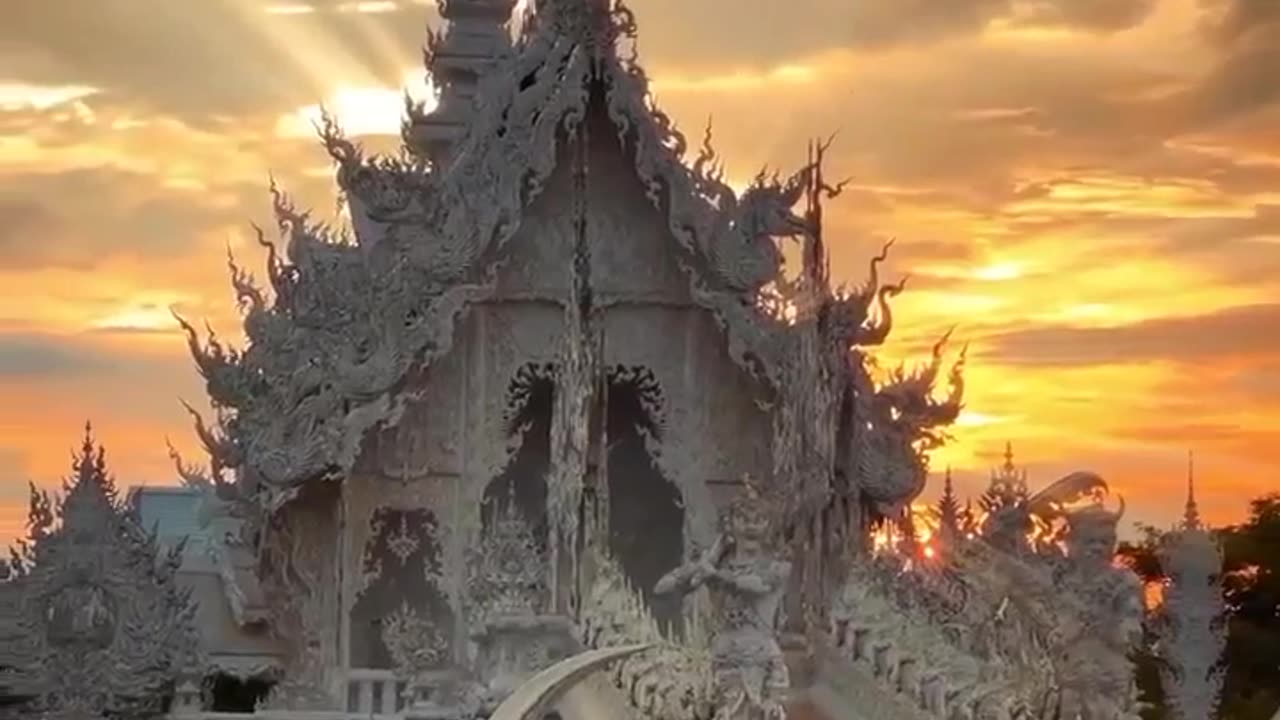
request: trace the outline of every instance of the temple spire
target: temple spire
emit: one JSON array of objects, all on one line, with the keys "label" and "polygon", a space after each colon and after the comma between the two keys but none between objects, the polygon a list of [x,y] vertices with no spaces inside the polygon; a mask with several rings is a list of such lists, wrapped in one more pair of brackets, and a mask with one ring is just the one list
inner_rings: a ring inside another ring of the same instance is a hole
[{"label": "temple spire", "polygon": [[1186,529],[1199,529],[1201,526],[1201,520],[1195,496],[1194,473],[1194,451],[1188,451],[1187,492],[1187,496],[1183,520],[1183,524]]},{"label": "temple spire", "polygon": [[961,510],[958,499],[955,495],[951,468],[947,467],[945,475],[943,493],[939,501],[937,509],[939,521],[939,529],[943,538],[949,541],[960,534],[961,528]]},{"label": "temple spire", "polygon": [[[985,496],[989,502],[994,501],[996,506],[1004,506],[1026,498],[1028,492],[1027,485],[1027,473],[1025,469],[1019,469],[1015,463],[1013,450],[1011,441],[1007,441],[1003,457],[1004,462],[1000,467],[992,470],[990,484]],[[992,509],[987,507],[988,512]]]},{"label": "temple spire", "polygon": [[68,494],[68,498],[75,494],[76,498],[73,503],[81,502],[82,497],[102,498],[105,502],[114,507],[118,504],[118,491],[106,467],[104,447],[95,442],[91,421],[86,420],[84,427],[84,436],[79,454],[72,452],[72,475],[64,484],[64,488]]},{"label": "temple spire", "polygon": [[437,167],[449,163],[452,146],[463,136],[472,113],[476,91],[480,80],[498,60],[509,55],[512,49],[508,25],[517,0],[436,0],[439,13],[446,23],[441,32],[429,31],[424,58],[430,81],[438,94],[436,106],[428,111],[426,105],[410,103],[402,134],[406,147],[418,156],[429,158]]},{"label": "temple spire", "polygon": [[551,21],[557,25],[560,33],[591,44],[601,41],[609,41],[613,39],[610,29],[610,15],[614,7],[614,0],[535,0],[534,4],[539,14],[551,17]]}]

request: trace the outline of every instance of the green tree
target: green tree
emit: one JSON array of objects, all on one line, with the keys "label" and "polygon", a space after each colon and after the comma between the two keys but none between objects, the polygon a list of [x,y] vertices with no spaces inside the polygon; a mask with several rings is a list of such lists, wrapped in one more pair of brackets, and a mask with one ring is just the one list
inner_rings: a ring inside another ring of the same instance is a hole
[{"label": "green tree", "polygon": [[[1142,713],[1143,720],[1163,720],[1169,716],[1160,677],[1161,661],[1156,652],[1156,635],[1151,622],[1144,622],[1142,646],[1134,652],[1135,680],[1138,687],[1140,700],[1145,707]],[[1137,541],[1123,541],[1118,545],[1117,554],[1127,566],[1136,573],[1145,586],[1164,584],[1165,575],[1158,551],[1164,532],[1151,525],[1137,524],[1138,536]]]},{"label": "green tree", "polygon": [[1274,493],[1251,501],[1249,519],[1241,524],[1223,529],[1220,534],[1224,549],[1224,590],[1229,616],[1229,631],[1226,652],[1227,672],[1224,685],[1222,712],[1222,720],[1270,720],[1280,705],[1280,493]]}]

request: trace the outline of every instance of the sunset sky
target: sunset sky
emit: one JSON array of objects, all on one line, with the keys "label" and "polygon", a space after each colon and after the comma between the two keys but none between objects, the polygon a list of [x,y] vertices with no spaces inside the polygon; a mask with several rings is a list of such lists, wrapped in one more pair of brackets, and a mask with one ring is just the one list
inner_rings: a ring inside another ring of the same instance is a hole
[{"label": "sunset sky", "polygon": [[[1280,1],[1254,0],[633,0],[641,31],[640,50],[659,102],[695,140],[710,116],[731,177],[749,177],[763,165],[793,167],[803,160],[807,139],[839,131],[828,171],[854,182],[826,212],[836,277],[861,283],[867,260],[887,237],[898,237],[888,272],[912,276],[885,359],[918,358],[948,326],[970,345],[968,409],[934,467],[953,466],[961,493],[979,492],[1009,439],[1036,487],[1076,468],[1100,471],[1129,501],[1132,519],[1168,525],[1181,512],[1187,451],[1194,448],[1202,511],[1213,523],[1239,520],[1251,498],[1280,484]],[[325,101],[350,132],[385,147],[398,131],[402,87],[424,95],[420,50],[433,3],[235,0],[8,0],[0,12],[0,545],[22,532],[28,480],[50,487],[66,474],[85,419],[92,418],[121,485],[173,483],[164,438],[200,460],[180,397],[204,407],[203,389],[167,308],[207,320],[224,337],[240,337],[225,261],[228,244],[260,278],[263,260],[249,223],[270,226],[268,173],[322,216],[336,211],[331,171],[310,127],[316,102]]]}]

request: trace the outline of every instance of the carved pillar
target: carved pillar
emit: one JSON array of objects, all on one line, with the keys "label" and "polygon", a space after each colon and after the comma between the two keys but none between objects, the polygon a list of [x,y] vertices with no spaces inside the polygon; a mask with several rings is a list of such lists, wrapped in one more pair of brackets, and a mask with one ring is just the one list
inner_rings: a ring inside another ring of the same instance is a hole
[{"label": "carved pillar", "polygon": [[569,294],[564,303],[564,332],[559,353],[551,430],[551,453],[547,492],[552,602],[554,612],[573,612],[571,597],[567,592],[578,581],[578,557],[583,489],[590,463],[592,419],[597,404],[601,353],[601,335],[595,327],[589,237],[593,229],[588,204],[588,154],[590,145],[587,124],[578,125],[571,144],[573,160],[572,201],[573,245]]}]

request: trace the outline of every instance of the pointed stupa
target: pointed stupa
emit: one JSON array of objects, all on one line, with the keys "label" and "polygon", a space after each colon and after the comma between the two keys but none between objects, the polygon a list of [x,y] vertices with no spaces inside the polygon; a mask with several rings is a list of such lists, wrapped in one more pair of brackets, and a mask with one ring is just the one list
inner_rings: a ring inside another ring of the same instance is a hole
[{"label": "pointed stupa", "polygon": [[996,499],[1001,504],[1007,504],[1021,499],[1025,499],[1028,493],[1027,482],[1027,474],[1025,469],[1019,470],[1015,463],[1013,450],[1011,441],[1007,441],[1003,457],[1004,461],[1001,467],[992,470],[989,489],[986,494],[989,499]]},{"label": "pointed stupa", "polygon": [[405,146],[414,154],[428,158],[438,167],[449,163],[451,146],[463,135],[470,119],[480,78],[501,59],[511,55],[512,45],[508,26],[517,0],[437,0],[438,12],[446,22],[442,32],[429,31],[424,58],[430,81],[438,94],[436,107],[429,112],[420,104],[411,104],[403,130]]},{"label": "pointed stupa", "polygon": [[947,467],[945,475],[943,493],[938,503],[937,508],[940,534],[945,539],[949,539],[959,535],[961,528],[961,510],[958,499],[955,495],[951,468]]},{"label": "pointed stupa", "polygon": [[70,519],[72,524],[89,519],[94,519],[119,505],[117,489],[106,468],[104,448],[94,442],[91,422],[86,421],[81,449],[78,454],[73,453],[73,475],[64,482],[65,497],[63,504],[64,519]]},{"label": "pointed stupa", "polygon": [[1221,586],[1223,557],[1221,545],[1202,521],[1194,495],[1194,456],[1188,453],[1187,499],[1183,521],[1178,528],[1164,536],[1159,549],[1160,562],[1169,578],[1155,624],[1162,663],[1160,679],[1171,718],[1215,718],[1222,690],[1223,668],[1219,663],[1226,641],[1223,619],[1226,610]]},{"label": "pointed stupa", "polygon": [[1195,496],[1194,473],[1194,452],[1189,450],[1188,455],[1187,496],[1183,520],[1183,528],[1191,530],[1200,529],[1202,524]]}]

